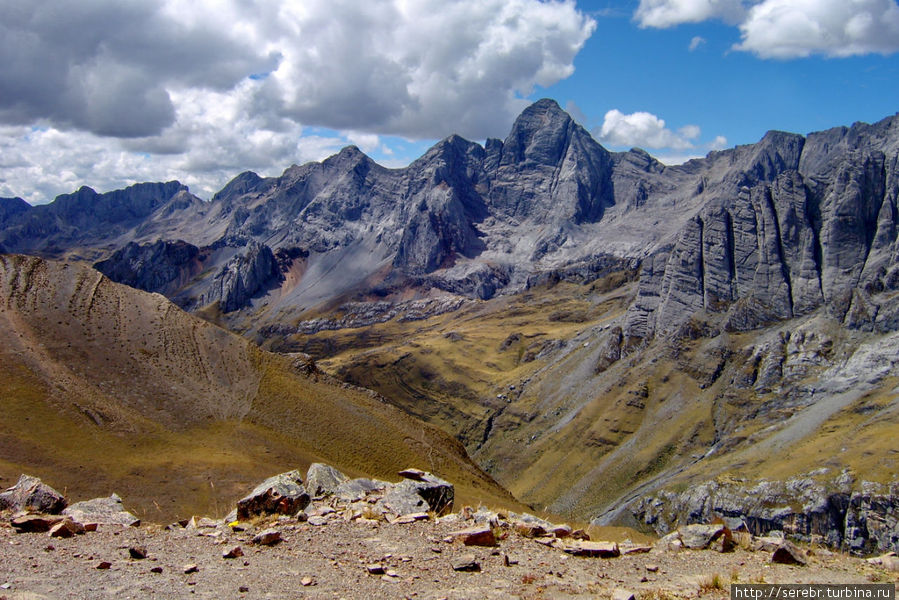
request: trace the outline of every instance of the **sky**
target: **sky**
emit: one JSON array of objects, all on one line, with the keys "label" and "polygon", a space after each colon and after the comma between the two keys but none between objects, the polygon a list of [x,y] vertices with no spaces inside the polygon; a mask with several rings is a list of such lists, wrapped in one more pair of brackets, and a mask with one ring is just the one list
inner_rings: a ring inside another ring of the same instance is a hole
[{"label": "sky", "polygon": [[274,177],[291,165],[322,159],[353,143],[385,167],[405,167],[435,142],[454,133],[475,141],[506,137],[516,116],[532,101],[552,97],[610,151],[640,147],[670,165],[716,150],[756,142],[771,128],[803,134],[860,121],[873,122],[899,112],[899,4],[894,0],[81,0],[0,0],[0,197],[19,196],[36,205],[87,185],[103,192],[141,181],[179,180],[207,200],[237,174],[247,170]]}]

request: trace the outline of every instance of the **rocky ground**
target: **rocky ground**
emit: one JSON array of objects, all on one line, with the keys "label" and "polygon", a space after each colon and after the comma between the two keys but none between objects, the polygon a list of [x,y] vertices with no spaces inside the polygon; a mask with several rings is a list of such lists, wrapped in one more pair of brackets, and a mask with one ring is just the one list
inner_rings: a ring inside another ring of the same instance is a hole
[{"label": "rocky ground", "polygon": [[[169,526],[104,524],[84,533],[21,532],[27,519],[20,514],[0,523],[0,599],[69,598],[447,598],[529,598],[608,597],[622,589],[642,600],[696,597],[727,597],[731,583],[862,583],[899,581],[899,572],[891,570],[892,558],[877,563],[813,548],[801,549],[798,557],[807,564],[773,563],[771,547],[735,533],[730,552],[719,552],[732,534],[721,527],[691,526],[649,547],[623,541],[606,544],[575,539],[583,535],[529,516],[467,508],[438,517],[434,510],[398,516],[389,509],[412,496],[401,496],[402,489],[427,496],[439,480],[422,473],[422,480],[408,480],[360,494],[358,480],[351,480],[338,492],[309,499],[303,486],[275,491],[270,479],[239,502],[237,512],[252,512],[265,506],[285,507],[299,497],[305,508],[286,516],[263,511],[238,520],[197,519]],[[84,509],[79,518],[91,529],[92,516]],[[62,515],[49,520],[68,522]]]}]

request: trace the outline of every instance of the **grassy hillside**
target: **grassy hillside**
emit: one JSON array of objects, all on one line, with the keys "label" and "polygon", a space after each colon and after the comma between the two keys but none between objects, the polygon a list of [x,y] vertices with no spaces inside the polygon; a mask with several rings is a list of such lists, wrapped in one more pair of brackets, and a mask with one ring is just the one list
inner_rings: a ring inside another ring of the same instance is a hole
[{"label": "grassy hillside", "polygon": [[868,346],[884,345],[872,355],[891,356],[894,336],[849,330],[835,322],[824,309],[812,315],[749,333],[724,332],[715,314],[702,314],[678,336],[620,354],[619,329],[635,288],[626,273],[620,273],[583,285],[561,283],[467,305],[458,311],[416,321],[394,320],[362,329],[329,331],[277,341],[314,353],[325,370],[383,393],[399,406],[458,437],[479,464],[524,502],[564,515],[588,520],[614,504],[664,486],[682,489],[711,477],[786,478],[828,467],[827,478],[849,469],[859,478],[885,482],[896,478],[899,456],[890,446],[899,428],[899,395],[895,376],[874,375],[869,363],[854,360]]},{"label": "grassy hillside", "polygon": [[440,431],[413,418],[368,391],[342,385],[312,368],[300,357],[266,353],[244,339],[182,312],[160,295],[144,293],[113,283],[87,266],[3,254],[0,258],[0,393],[0,484],[11,484],[21,471],[40,476],[75,499],[118,492],[138,515],[155,522],[197,513],[225,515],[232,502],[265,476],[318,461],[329,462],[348,473],[396,480],[396,470],[410,466],[428,469],[456,483],[460,501],[517,506],[511,496],[469,460],[461,444]]}]

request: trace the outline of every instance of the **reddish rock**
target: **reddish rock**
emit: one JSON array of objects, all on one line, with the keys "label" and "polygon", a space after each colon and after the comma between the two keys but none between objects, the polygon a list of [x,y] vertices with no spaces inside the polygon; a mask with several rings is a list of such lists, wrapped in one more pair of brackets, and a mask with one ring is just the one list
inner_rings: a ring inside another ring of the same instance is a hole
[{"label": "reddish rock", "polygon": [[85,532],[85,528],[80,524],[75,522],[68,518],[65,518],[51,527],[48,534],[52,537],[67,538],[72,537],[77,534],[82,534]]},{"label": "reddish rock", "polygon": [[514,521],[513,526],[514,530],[521,535],[527,537],[538,537],[546,534],[546,530],[542,525],[535,523],[519,521]]},{"label": "reddish rock", "polygon": [[398,475],[404,478],[409,479],[416,481],[423,481],[427,474],[426,472],[415,468],[408,468],[398,472]]},{"label": "reddish rock", "polygon": [[261,545],[274,545],[282,540],[280,531],[273,529],[267,529],[254,536],[252,540],[254,544]]},{"label": "reddish rock", "polygon": [[580,540],[589,541],[590,537],[588,533],[582,529],[577,529],[572,532],[571,537]]},{"label": "reddish rock", "polygon": [[558,538],[566,538],[571,536],[573,532],[571,527],[565,523],[561,525],[554,525],[549,532],[551,534]]},{"label": "reddish rock", "polygon": [[62,517],[39,514],[25,514],[14,517],[10,522],[13,528],[19,533],[40,533],[49,531],[53,526],[62,521]]},{"label": "reddish rock", "polygon": [[465,546],[487,546],[491,547],[496,545],[496,538],[492,529],[488,526],[479,526],[449,533],[452,538],[461,540]]},{"label": "reddish rock", "polygon": [[651,552],[652,546],[647,545],[631,544],[622,544],[618,547],[622,555],[629,555],[647,553]]}]

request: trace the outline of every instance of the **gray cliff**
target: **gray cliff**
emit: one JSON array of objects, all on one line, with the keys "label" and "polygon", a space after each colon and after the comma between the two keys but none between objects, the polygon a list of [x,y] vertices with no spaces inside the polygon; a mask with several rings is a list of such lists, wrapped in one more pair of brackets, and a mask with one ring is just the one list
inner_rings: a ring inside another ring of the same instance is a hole
[{"label": "gray cliff", "polygon": [[[610,154],[552,100],[541,100],[524,110],[505,140],[490,139],[484,147],[451,135],[404,169],[383,169],[353,146],[319,163],[290,167],[279,177],[263,178],[249,171],[238,176],[208,202],[201,202],[178,183],[144,184],[101,195],[87,188],[32,209],[10,199],[0,204],[0,241],[9,251],[61,254],[79,247],[100,254],[133,242],[144,244],[175,238],[197,247],[219,249],[206,267],[234,271],[226,265],[254,241],[276,252],[303,253],[302,270],[270,303],[273,319],[349,294],[414,287],[483,298],[577,269],[583,275],[585,265],[639,264],[640,288],[623,327],[623,344],[632,349],[659,335],[673,335],[697,313],[719,320],[729,331],[744,331],[841,302],[855,290],[863,291],[871,310],[878,311],[882,293],[899,287],[897,235],[897,174],[899,119],[893,116],[873,125],[859,123],[806,136],[771,131],[758,143],[716,153],[668,168],[639,149]],[[258,281],[222,276],[188,283],[194,302],[224,298],[222,289]]]}]

